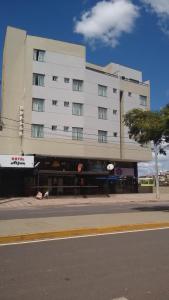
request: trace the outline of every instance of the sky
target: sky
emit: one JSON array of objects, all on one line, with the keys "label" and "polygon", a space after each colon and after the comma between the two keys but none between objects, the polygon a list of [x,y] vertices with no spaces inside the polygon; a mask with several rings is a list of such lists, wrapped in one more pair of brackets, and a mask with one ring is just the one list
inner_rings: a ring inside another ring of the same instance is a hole
[{"label": "sky", "polygon": [[[46,1],[40,0],[0,0],[0,74],[2,67],[2,60],[3,46],[6,29],[8,25],[26,30],[29,35],[45,37],[63,41],[86,45],[86,57],[87,61],[103,66],[111,62],[122,64],[143,72],[143,80],[150,80],[151,84],[151,110],[158,110],[169,102],[169,0],[86,0],[50,0]],[[160,169],[169,168],[169,155],[162,159]],[[140,174],[144,173],[148,165],[140,164]]]}]

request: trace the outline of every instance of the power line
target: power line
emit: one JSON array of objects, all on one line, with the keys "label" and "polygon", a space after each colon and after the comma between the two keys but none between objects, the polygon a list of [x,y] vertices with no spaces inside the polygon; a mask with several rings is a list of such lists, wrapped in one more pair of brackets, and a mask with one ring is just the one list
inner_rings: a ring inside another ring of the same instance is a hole
[{"label": "power line", "polygon": [[[94,136],[98,138],[99,136],[98,134],[90,133],[83,132],[83,136]],[[58,136],[58,133],[50,132],[47,131],[43,133],[47,133],[49,135],[53,135]],[[117,136],[111,135],[107,135],[107,138],[120,138],[120,137],[118,134]],[[65,132],[64,130],[60,129],[57,128],[56,132]],[[135,142],[129,141],[124,143],[126,143],[127,144],[129,143],[134,144],[138,144]],[[50,129],[51,132],[52,128],[47,126],[44,126],[45,129]],[[8,129],[16,128],[17,131],[18,129],[17,125],[12,127]],[[31,131],[29,132],[33,131],[30,129],[26,129],[25,127],[24,131]],[[72,133],[72,130],[68,130],[70,131],[66,131],[66,133]],[[24,123],[31,126],[34,125],[34,124],[26,123]],[[112,141],[113,143],[117,143],[119,141]],[[128,138],[130,137],[121,137],[123,139]],[[7,129],[8,124],[4,124]],[[64,137],[66,136],[64,135],[60,135]],[[42,125],[40,124],[35,124],[36,125]],[[91,139],[93,138],[89,138],[87,139]],[[67,137],[69,137],[68,135]]]},{"label": "power line", "polygon": [[[52,141],[49,137],[41,138],[35,138],[35,139],[39,141],[43,141],[43,143],[46,139],[48,142],[59,143],[61,144],[64,141],[65,144],[70,144],[75,145],[75,141],[80,142],[82,143],[76,144],[76,146],[80,146],[80,148],[84,144],[80,144],[83,143],[85,141],[85,146],[89,146],[97,148],[105,148],[105,146],[109,145],[113,145],[114,148],[117,148],[118,151],[121,148],[117,145],[120,143],[111,142],[101,143],[98,144],[100,145],[96,145],[89,141],[89,140],[93,141],[98,142],[98,140],[90,139],[89,138],[85,140],[84,139],[82,140],[74,140],[74,143],[71,138],[70,136],[68,139],[65,139],[65,136],[61,135],[56,136],[62,138],[62,140],[61,142],[58,138],[56,141],[56,139]],[[125,147],[126,150],[133,151],[143,151],[137,147],[138,148],[133,149]],[[34,138],[32,137],[29,138],[29,137],[24,136],[24,140],[25,139],[33,140]],[[18,131],[18,129],[9,127],[6,128],[8,129]],[[31,133],[32,131],[28,129],[24,131]],[[18,137],[20,136],[16,137],[14,138],[20,138]],[[11,137],[9,136],[8,136],[9,138]],[[69,141],[71,140],[72,142]],[[2,137],[4,137],[3,135]]]},{"label": "power line", "polygon": [[[118,134],[117,136],[111,135],[107,135],[107,138],[114,138],[129,139],[129,136],[124,136],[120,137]],[[45,129],[50,129],[51,131],[51,127],[47,126],[46,126],[43,124],[39,124],[24,122],[24,124],[32,126],[33,125],[43,125]],[[98,137],[98,134],[93,133],[89,133],[83,132],[83,135],[90,136],[94,136]],[[4,119],[5,119],[19,123],[18,122],[20,121],[13,119],[12,119],[5,117],[1,117]],[[137,142],[127,141],[129,142],[125,142],[128,144],[129,143],[137,144]],[[57,128],[57,131],[66,132],[62,129],[61,129]],[[72,133],[72,130],[68,130],[70,131],[67,131],[67,133]],[[62,126],[64,125],[58,124],[55,126]],[[93,128],[85,128],[88,129],[94,130]],[[105,131],[105,130],[98,129],[98,130]],[[65,126],[68,127],[73,127],[71,126]],[[80,128],[82,127],[78,127],[76,128]],[[77,126],[72,126],[75,127]]]}]

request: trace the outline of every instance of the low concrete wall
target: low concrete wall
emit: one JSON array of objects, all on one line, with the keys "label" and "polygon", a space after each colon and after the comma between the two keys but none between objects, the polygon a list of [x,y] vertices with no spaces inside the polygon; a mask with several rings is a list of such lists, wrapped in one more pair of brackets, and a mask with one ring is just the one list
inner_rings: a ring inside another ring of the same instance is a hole
[{"label": "low concrete wall", "polygon": [[153,193],[153,187],[151,186],[139,186],[138,189],[138,193]]},{"label": "low concrete wall", "polygon": [[[169,186],[160,186],[159,189],[160,193],[163,194],[169,194]],[[156,191],[156,187],[154,187],[153,190],[154,194]]]}]

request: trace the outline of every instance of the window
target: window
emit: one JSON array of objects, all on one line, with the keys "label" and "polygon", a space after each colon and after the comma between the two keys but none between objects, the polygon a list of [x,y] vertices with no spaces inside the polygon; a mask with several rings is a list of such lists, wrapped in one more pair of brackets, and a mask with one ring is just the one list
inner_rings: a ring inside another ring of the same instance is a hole
[{"label": "window", "polygon": [[99,85],[98,86],[98,95],[101,96],[106,97],[107,95],[107,86]]},{"label": "window", "polygon": [[83,81],[81,80],[73,79],[73,86],[72,87],[73,91],[80,91],[80,93],[83,89]]},{"label": "window", "polygon": [[57,106],[58,102],[57,100],[52,100],[52,105]]},{"label": "window", "polygon": [[45,111],[44,110],[44,99],[34,98],[32,100],[32,111],[41,112]]},{"label": "window", "polygon": [[35,61],[44,62],[45,51],[36,49],[34,49],[33,52],[33,60]]},{"label": "window", "polygon": [[52,80],[55,81],[59,80],[58,79],[58,77],[56,76],[52,76]]},{"label": "window", "polygon": [[72,103],[72,113],[73,115],[82,116],[83,114],[83,104],[79,103]]},{"label": "window", "polygon": [[113,88],[113,93],[117,93],[117,89],[115,88]]},{"label": "window", "polygon": [[147,96],[140,95],[139,97],[140,99],[140,105],[145,106],[147,105]]},{"label": "window", "polygon": [[72,127],[72,139],[75,140],[83,140],[83,128],[76,127]]},{"label": "window", "polygon": [[32,124],[32,137],[37,138],[43,138],[44,136],[44,125],[34,124]]},{"label": "window", "polygon": [[57,130],[57,126],[56,125],[52,125],[52,131],[56,131]]},{"label": "window", "polygon": [[106,120],[107,118],[107,108],[99,107],[98,108],[98,118],[101,119]]},{"label": "window", "polygon": [[130,92],[128,92],[128,96],[131,97],[132,95],[132,93]]},{"label": "window", "polygon": [[64,78],[64,82],[66,83],[69,83],[69,78]]},{"label": "window", "polygon": [[117,132],[113,132],[113,137],[117,137]]},{"label": "window", "polygon": [[117,114],[117,110],[113,109],[113,115],[116,115]]},{"label": "window", "polygon": [[40,86],[44,86],[44,79],[45,75],[41,74],[33,73],[33,85]]},{"label": "window", "polygon": [[107,131],[98,130],[98,142],[101,143],[107,143]]},{"label": "window", "polygon": [[64,105],[65,107],[69,107],[69,102],[68,101],[64,101]]},{"label": "window", "polygon": [[64,126],[64,132],[68,132],[69,131],[69,127],[68,126]]}]

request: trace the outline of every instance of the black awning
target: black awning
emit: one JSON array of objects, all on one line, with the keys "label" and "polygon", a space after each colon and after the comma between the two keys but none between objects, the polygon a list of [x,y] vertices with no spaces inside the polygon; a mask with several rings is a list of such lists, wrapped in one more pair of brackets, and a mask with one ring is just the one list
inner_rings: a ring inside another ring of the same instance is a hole
[{"label": "black awning", "polygon": [[72,171],[64,171],[48,170],[39,170],[39,174],[49,175],[58,176],[74,176],[72,175],[82,176],[80,175],[86,176],[90,175],[91,176],[105,176],[109,175],[109,172],[100,172],[86,171],[82,172]]}]

